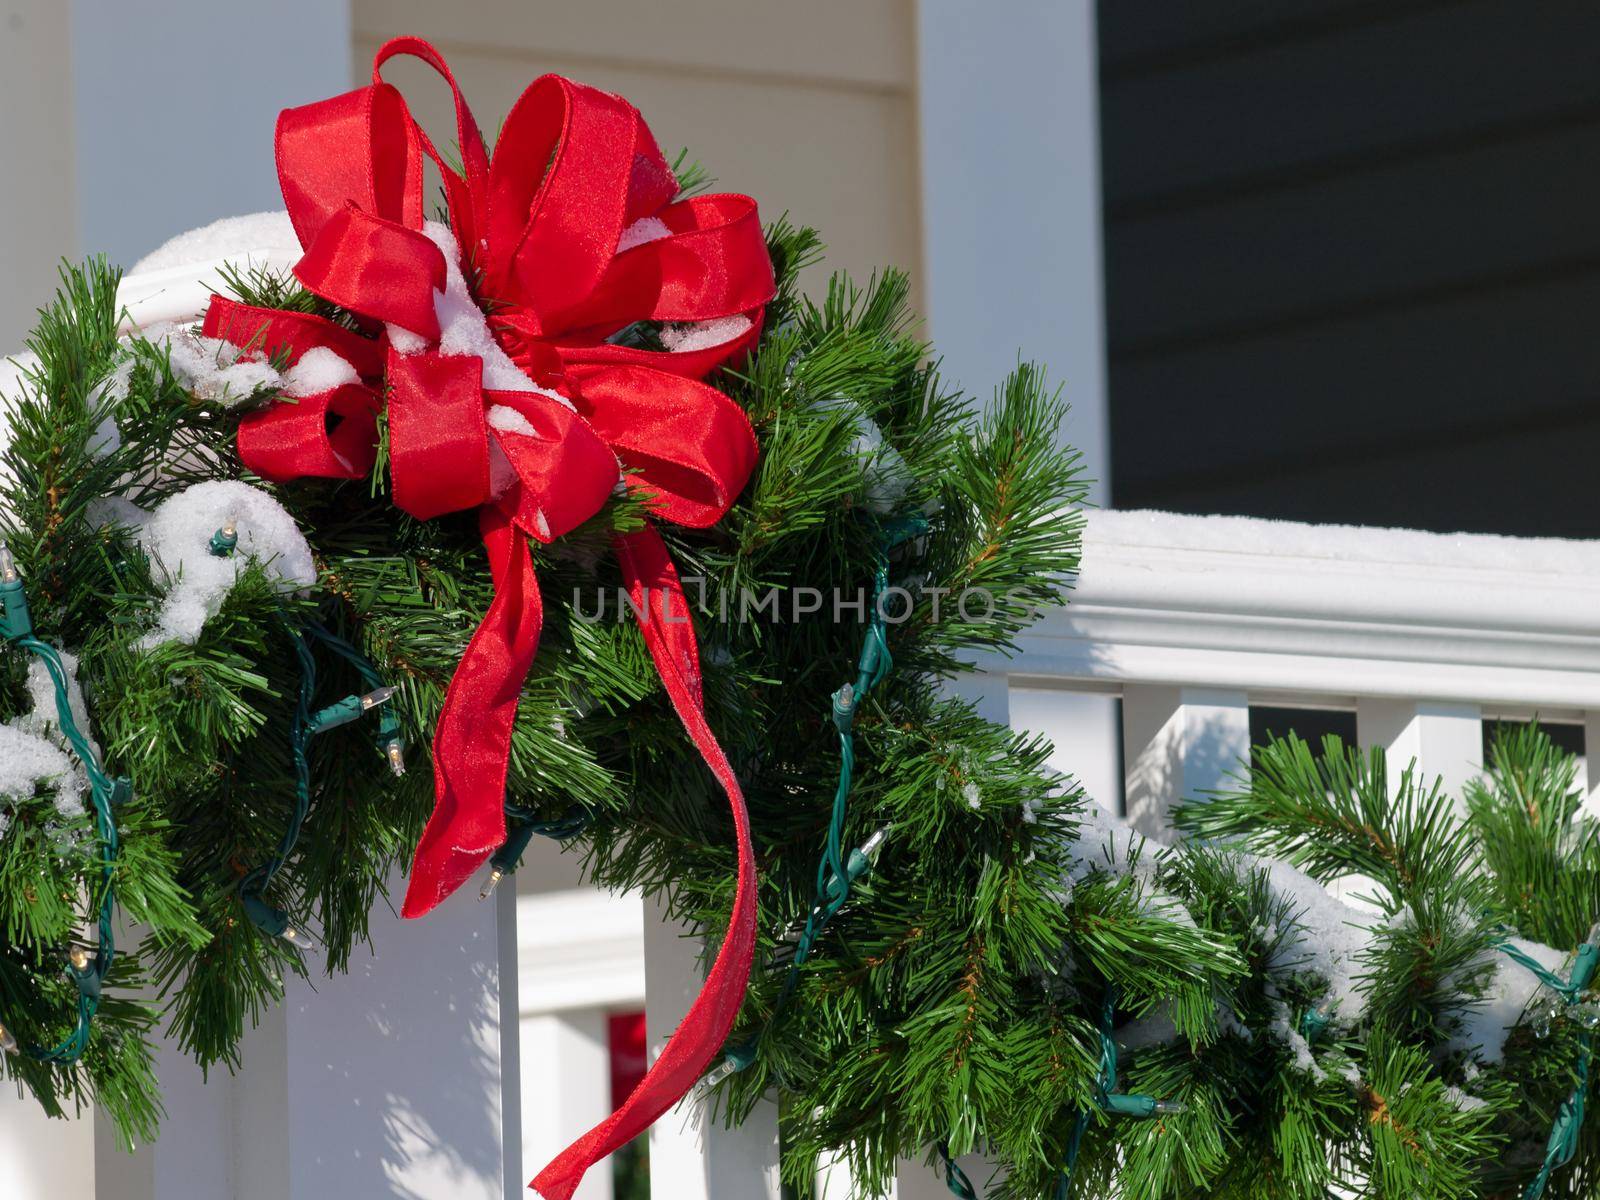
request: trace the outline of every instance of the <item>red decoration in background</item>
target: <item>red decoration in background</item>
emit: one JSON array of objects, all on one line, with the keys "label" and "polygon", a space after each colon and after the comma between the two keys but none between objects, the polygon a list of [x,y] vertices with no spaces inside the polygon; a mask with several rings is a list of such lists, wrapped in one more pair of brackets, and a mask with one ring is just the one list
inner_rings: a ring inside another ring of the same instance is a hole
[{"label": "red decoration in background", "polygon": [[[377,415],[387,402],[393,501],[420,519],[476,507],[496,594],[452,681],[435,736],[436,807],[416,853],[404,913],[419,917],[457,889],[504,840],[504,776],[518,697],[538,644],[542,607],[526,538],[550,541],[599,511],[625,462],[659,519],[706,527],[726,513],[754,467],[758,448],[742,409],[699,378],[744,355],[756,340],[774,280],[753,200],[732,194],[674,201],[677,182],[638,111],[619,97],[553,75],[536,80],[511,108],[492,158],[441,54],[420,38],[397,38],[378,50],[371,86],[280,114],[276,158],[285,202],[305,252],[294,273],[307,288],[366,319],[370,338],[312,316],[253,308],[214,296],[204,332],[295,360],[316,346],[332,349],[355,366],[363,381],[252,414],[241,423],[238,447],[247,466],[269,480],[363,477],[375,464]],[[728,795],[738,844],[738,888],[728,931],[701,993],[657,1060],[608,1118],[544,1169],[532,1185],[551,1200],[568,1200],[589,1165],[631,1140],[686,1093],[720,1049],[742,1002],[753,955],[756,893],[746,811],[736,778],[704,718],[697,645],[678,576],[657,530],[649,525],[615,544],[647,645],[686,729]],[[499,344],[543,391],[484,389],[481,357],[440,352],[436,299],[449,273],[442,251],[422,229],[423,154],[434,160],[444,181],[452,227]],[[443,75],[454,95],[462,170],[445,162],[380,68],[400,53],[417,56]],[[609,345],[605,338],[636,320],[696,321],[748,315],[749,330],[723,345],[676,355]],[[617,253],[624,229],[647,216],[661,222],[666,235]],[[499,496],[491,492],[490,438],[517,474],[516,484]],[[485,413],[493,405],[514,409],[533,434],[489,426]]]},{"label": "red decoration in background", "polygon": [[644,1012],[609,1015],[608,1020],[608,1044],[609,1048],[611,1100],[613,1106],[620,1104],[634,1089],[645,1075],[648,1062],[646,1022]]}]

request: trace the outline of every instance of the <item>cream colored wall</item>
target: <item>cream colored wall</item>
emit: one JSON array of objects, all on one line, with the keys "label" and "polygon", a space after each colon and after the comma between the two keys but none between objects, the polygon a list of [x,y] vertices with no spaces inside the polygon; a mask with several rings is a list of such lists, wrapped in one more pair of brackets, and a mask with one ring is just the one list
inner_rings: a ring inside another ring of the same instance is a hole
[{"label": "cream colored wall", "polygon": [[[411,32],[431,39],[447,56],[487,137],[492,138],[500,120],[529,81],[546,72],[560,73],[624,95],[641,109],[669,158],[684,146],[717,177],[717,187],[755,195],[767,221],[788,210],[793,220],[820,228],[829,245],[828,264],[862,276],[887,263],[920,273],[920,224],[914,79],[913,6],[910,0],[817,0],[801,6],[746,0],[477,0],[443,6],[434,0],[354,0],[354,72],[364,82],[376,47],[390,37]],[[422,64],[400,60],[385,67],[385,77],[403,87],[429,129],[442,141],[453,136],[447,90]]]},{"label": "cream colored wall", "polygon": [[54,293],[60,259],[79,255],[75,186],[69,10],[57,0],[5,0],[0,6],[0,158],[13,171],[0,208],[0,357],[20,349],[38,308]]}]

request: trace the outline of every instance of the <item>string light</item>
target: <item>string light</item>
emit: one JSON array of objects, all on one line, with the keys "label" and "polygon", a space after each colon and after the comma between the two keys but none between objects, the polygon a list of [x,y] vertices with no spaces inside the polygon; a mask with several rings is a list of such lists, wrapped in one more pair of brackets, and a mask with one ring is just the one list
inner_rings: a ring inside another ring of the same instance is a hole
[{"label": "string light", "polygon": [[[308,746],[313,736],[356,721],[376,709],[380,715],[375,743],[396,776],[403,774],[405,767],[399,721],[390,704],[398,689],[383,682],[374,665],[351,644],[313,621],[295,628],[285,616],[300,669],[300,686],[291,728],[291,751],[295,776],[295,796],[289,821],[272,858],[244,875],[237,888],[242,906],[254,927],[306,954],[320,950],[320,942],[300,923],[292,922],[288,913],[265,900],[266,890],[292,854],[309,811],[312,796]],[[316,687],[316,660],[311,648],[313,640],[325,646],[349,664],[363,680],[368,690],[312,712],[311,703]],[[222,556],[233,554],[238,542],[236,525],[232,517],[210,537],[210,552]]]},{"label": "string light", "polygon": [[[295,801],[288,824],[272,859],[244,875],[238,890],[247,915],[257,928],[306,954],[320,950],[322,944],[302,924],[291,921],[287,913],[265,901],[265,891],[294,849],[311,804],[309,744],[313,736],[352,722],[375,710],[382,711],[376,742],[393,768],[397,759],[403,772],[398,720],[388,702],[398,693],[396,688],[383,684],[374,666],[349,643],[313,621],[296,632],[293,642],[301,671],[300,690],[291,729],[291,747],[295,773]],[[312,714],[309,707],[316,688],[316,662],[310,646],[313,640],[327,646],[354,668],[369,688],[366,693],[349,696]]]},{"label": "string light", "polygon": [[231,517],[225,521],[224,525],[214,532],[210,539],[209,548],[212,554],[219,557],[226,557],[232,554],[238,544],[238,534],[236,520]]},{"label": "string light", "polygon": [[537,835],[564,842],[578,836],[587,828],[590,818],[587,811],[580,809],[563,817],[552,820],[537,820],[532,811],[509,802],[505,806],[508,835],[490,860],[490,869],[479,895],[480,902],[488,900],[507,876],[515,872],[533,836]]},{"label": "string light", "polygon": [[783,939],[794,944],[784,981],[768,1021],[748,1042],[728,1049],[716,1067],[701,1079],[701,1087],[707,1090],[753,1063],[757,1044],[797,987],[799,973],[827,924],[849,901],[852,886],[874,869],[890,832],[887,827],[876,830],[863,844],[845,853],[843,847],[844,828],[854,772],[854,720],[860,706],[891,669],[893,661],[887,643],[886,620],[880,600],[888,585],[889,556],[896,547],[927,532],[927,519],[918,513],[881,523],[871,606],[872,614],[858,659],[856,680],[846,682],[832,695],[830,712],[839,743],[840,769],[822,858],[819,862],[814,902],[798,935]]},{"label": "string light", "polygon": [[942,1141],[937,1145],[945,1171],[945,1180],[948,1191],[964,1200],[977,1200],[976,1191],[969,1178],[955,1160],[950,1151],[948,1141]]},{"label": "string light", "polygon": [[[26,1054],[39,1061],[67,1066],[77,1061],[88,1047],[92,1023],[99,1006],[103,983],[115,957],[113,920],[115,900],[113,883],[120,846],[112,805],[126,801],[132,793],[130,780],[105,775],[96,750],[78,726],[71,707],[69,675],[56,648],[34,637],[31,616],[19,569],[8,545],[0,541],[0,637],[41,660],[52,683],[59,728],[79,760],[90,787],[90,798],[100,850],[101,880],[98,919],[98,947],[92,951],[80,946],[68,946],[65,957],[67,975],[73,980],[77,992],[76,1019],[72,1030],[60,1043],[48,1048],[27,1047]],[[10,1028],[0,1024],[0,1048],[7,1053],[22,1053],[23,1048]]]},{"label": "string light", "polygon": [[1510,958],[1530,971],[1559,1000],[1554,1009],[1535,1021],[1535,1036],[1548,1036],[1550,1017],[1567,1015],[1585,1031],[1578,1038],[1577,1084],[1574,1090],[1559,1106],[1547,1140],[1545,1156],[1538,1173],[1525,1192],[1525,1200],[1538,1200],[1554,1171],[1567,1165],[1576,1154],[1584,1117],[1593,1049],[1593,1032],[1600,1024],[1600,1011],[1595,1005],[1578,999],[1590,986],[1600,965],[1600,922],[1596,922],[1576,952],[1564,980],[1508,941],[1498,948]]},{"label": "string light", "polygon": [[[1143,1094],[1118,1092],[1118,1051],[1113,1035],[1116,991],[1114,986],[1107,988],[1103,1001],[1098,1031],[1101,1044],[1101,1053],[1094,1097],[1095,1107],[1108,1114],[1141,1118],[1181,1114],[1188,1109],[1182,1101],[1157,1098]],[[1054,1200],[1066,1200],[1084,1136],[1090,1119],[1090,1112],[1085,1109],[1078,1113],[1057,1182]]]}]

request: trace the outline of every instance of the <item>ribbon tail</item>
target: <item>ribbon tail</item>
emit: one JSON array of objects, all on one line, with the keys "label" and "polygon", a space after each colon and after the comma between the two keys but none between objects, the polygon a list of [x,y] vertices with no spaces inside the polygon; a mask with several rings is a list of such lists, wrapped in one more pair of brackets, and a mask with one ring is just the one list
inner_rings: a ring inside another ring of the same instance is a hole
[{"label": "ribbon tail", "polygon": [[495,597],[468,645],[447,692],[433,744],[436,804],[416,850],[402,916],[415,919],[432,910],[470,878],[506,839],[504,800],[511,736],[522,687],[536,653],[542,621],[542,606],[526,535],[512,523],[513,509],[491,504],[481,510],[480,524],[495,587]]},{"label": "ribbon tail", "polygon": [[658,532],[649,526],[616,540],[617,551],[647,645],[671,700],[690,737],[727,794],[735,828],[738,856],[737,888],[728,929],[702,990],[644,1078],[613,1114],[565,1150],[539,1173],[530,1186],[549,1200],[569,1200],[589,1167],[631,1140],[677,1103],[696,1083],[724,1044],[744,999],[754,954],[756,923],[755,869],[745,802],[733,770],[706,721],[702,704],[698,656],[687,603],[674,567]]}]

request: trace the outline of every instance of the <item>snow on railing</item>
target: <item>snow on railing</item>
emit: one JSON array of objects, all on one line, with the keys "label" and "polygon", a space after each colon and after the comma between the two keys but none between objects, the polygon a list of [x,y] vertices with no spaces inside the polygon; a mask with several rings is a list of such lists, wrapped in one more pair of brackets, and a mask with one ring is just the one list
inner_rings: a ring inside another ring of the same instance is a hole
[{"label": "snow on railing", "polygon": [[1171,803],[1215,785],[1248,751],[1248,706],[1254,704],[1354,711],[1360,743],[1382,746],[1456,786],[1479,767],[1484,717],[1568,722],[1593,730],[1600,711],[1600,543],[1451,534],[1136,512],[1103,512],[1087,517],[1082,573],[1071,605],[1047,615],[1023,636],[1016,659],[984,664],[1017,687],[1110,692],[1121,697],[1126,811],[1140,828],[1157,832]]}]

